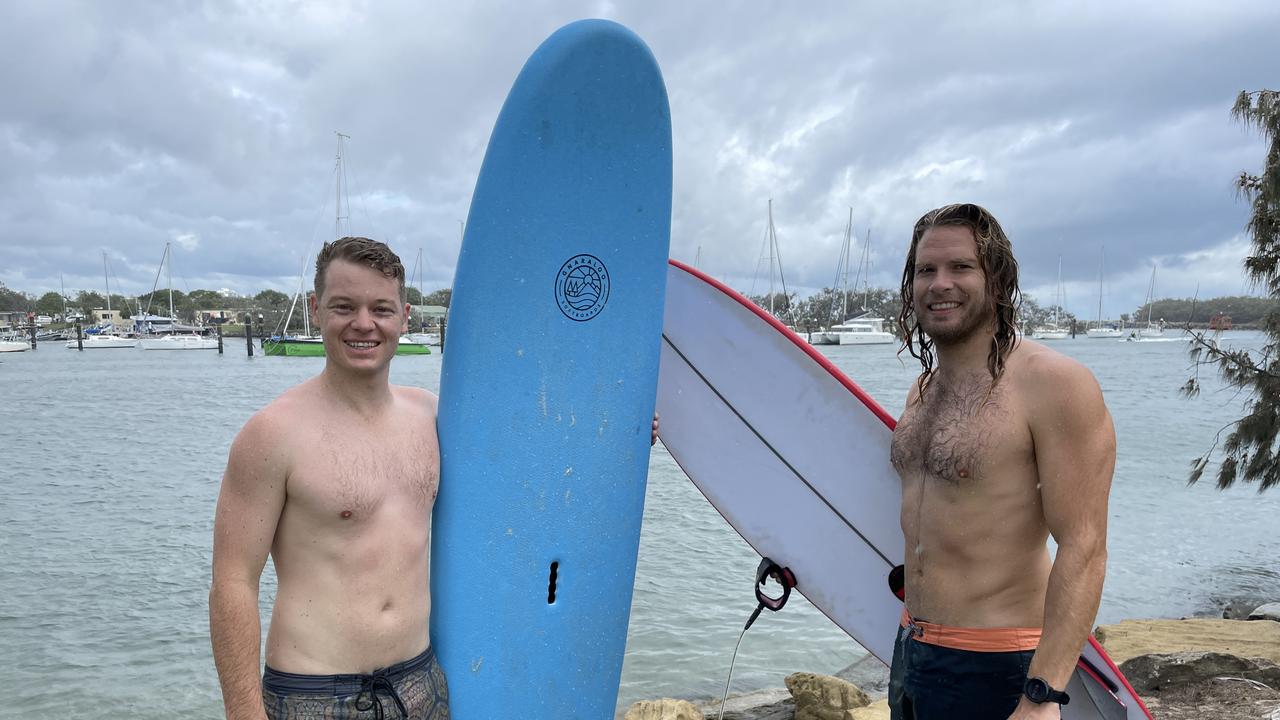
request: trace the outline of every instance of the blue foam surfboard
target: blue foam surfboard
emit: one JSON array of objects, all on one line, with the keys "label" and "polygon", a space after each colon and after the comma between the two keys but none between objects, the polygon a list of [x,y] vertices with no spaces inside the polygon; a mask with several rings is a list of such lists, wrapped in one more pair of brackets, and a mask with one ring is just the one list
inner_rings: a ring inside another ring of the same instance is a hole
[{"label": "blue foam surfboard", "polygon": [[431,639],[448,680],[453,716],[461,720],[613,718],[621,671],[637,556],[657,381],[670,228],[672,168],[670,118],[665,88],[653,56],[641,40],[617,23],[593,20],[569,24],[548,38],[525,63],[500,113],[477,181],[455,276],[442,367],[438,429],[441,449],[441,485],[433,516]]}]

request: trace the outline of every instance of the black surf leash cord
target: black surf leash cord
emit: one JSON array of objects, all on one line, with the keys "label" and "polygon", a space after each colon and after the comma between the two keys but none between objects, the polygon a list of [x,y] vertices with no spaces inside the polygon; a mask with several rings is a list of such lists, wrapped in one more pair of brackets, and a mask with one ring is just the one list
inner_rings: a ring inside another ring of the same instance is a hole
[{"label": "black surf leash cord", "polygon": [[[736,659],[742,640],[746,632],[766,608],[773,612],[780,610],[786,603],[790,595],[791,589],[797,586],[796,579],[790,568],[779,566],[767,557],[763,557],[757,569],[754,591],[759,604],[750,616],[739,636],[734,650],[717,720],[723,720],[723,715]],[[768,578],[771,577],[782,586],[782,595],[776,598],[766,594],[763,589]]]}]

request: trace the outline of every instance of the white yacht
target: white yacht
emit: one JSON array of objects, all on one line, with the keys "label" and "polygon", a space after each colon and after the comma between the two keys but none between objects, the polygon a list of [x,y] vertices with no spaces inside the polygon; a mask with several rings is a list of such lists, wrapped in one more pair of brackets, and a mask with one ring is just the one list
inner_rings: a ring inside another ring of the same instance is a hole
[{"label": "white yacht", "polygon": [[1117,339],[1124,336],[1123,322],[1118,325],[1108,326],[1098,326],[1087,329],[1086,334],[1088,338],[1099,339]]},{"label": "white yacht", "polygon": [[[111,334],[103,333],[91,335],[86,334],[83,338],[83,349],[112,349],[133,348],[137,347],[137,339]],[[71,349],[78,349],[80,346],[75,338],[66,341],[65,347]]]},{"label": "white yacht", "polygon": [[1069,330],[1065,329],[1054,323],[1038,326],[1034,331],[1032,337],[1038,340],[1060,340],[1067,339],[1071,336]]},{"label": "white yacht", "polygon": [[894,336],[883,329],[884,318],[861,316],[846,320],[842,323],[832,326],[826,334],[835,336],[835,344],[846,345],[890,344],[895,341]]},{"label": "white yacht", "polygon": [[20,352],[28,350],[31,347],[28,341],[17,339],[0,339],[0,352]]},{"label": "white yacht", "polygon": [[145,350],[185,350],[218,349],[218,338],[191,334],[172,334],[161,336],[144,338],[139,341],[140,347]]}]

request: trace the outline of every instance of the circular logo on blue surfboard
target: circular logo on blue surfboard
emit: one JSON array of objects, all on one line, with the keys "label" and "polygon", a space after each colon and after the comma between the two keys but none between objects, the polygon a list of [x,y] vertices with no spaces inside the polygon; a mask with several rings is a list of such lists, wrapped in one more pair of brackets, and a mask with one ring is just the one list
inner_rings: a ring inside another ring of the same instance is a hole
[{"label": "circular logo on blue surfboard", "polygon": [[555,298],[562,313],[571,320],[582,322],[589,321],[602,311],[608,299],[610,288],[610,282],[608,272],[604,264],[597,258],[588,254],[581,254],[573,257],[564,263],[556,277],[555,290]]}]

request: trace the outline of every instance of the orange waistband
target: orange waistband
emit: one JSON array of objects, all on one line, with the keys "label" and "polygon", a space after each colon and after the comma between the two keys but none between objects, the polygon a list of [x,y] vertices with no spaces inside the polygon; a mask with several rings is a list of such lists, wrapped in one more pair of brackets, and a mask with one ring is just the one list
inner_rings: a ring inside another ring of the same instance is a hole
[{"label": "orange waistband", "polygon": [[904,606],[901,622],[901,627],[912,629],[914,640],[952,649],[981,652],[1010,652],[1034,650],[1038,647],[1043,629],[1034,627],[968,628],[946,626],[913,619]]}]

